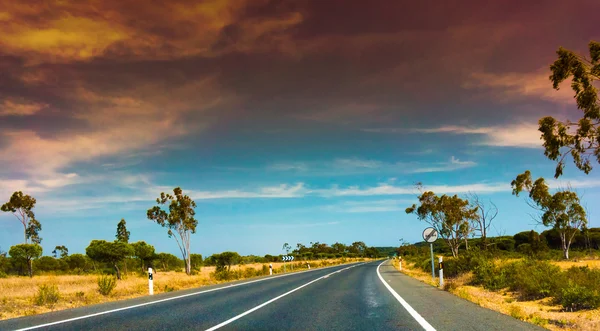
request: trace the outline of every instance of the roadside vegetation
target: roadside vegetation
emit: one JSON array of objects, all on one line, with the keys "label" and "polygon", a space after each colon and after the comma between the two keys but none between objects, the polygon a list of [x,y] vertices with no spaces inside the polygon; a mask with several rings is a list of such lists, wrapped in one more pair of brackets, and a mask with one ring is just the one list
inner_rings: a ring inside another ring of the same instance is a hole
[{"label": "roadside vegetation", "polygon": [[[511,182],[512,194],[518,197],[525,195],[526,202],[534,211],[532,219],[548,229],[540,233],[533,230],[521,232],[511,236],[487,237],[487,230],[499,212],[493,202],[486,203],[472,192],[463,197],[436,194],[424,189],[423,183],[417,183],[419,203],[406,208],[406,214],[415,214],[417,218],[435,228],[440,238],[433,244],[437,256],[444,256],[444,288],[464,298],[523,320],[552,329],[600,330],[600,228],[589,227],[588,213],[580,196],[568,183],[563,187],[551,189],[549,184],[542,176],[534,180],[530,171],[526,170]],[[572,158],[575,166],[586,174],[592,172],[594,162],[600,162],[600,107],[596,85],[600,79],[600,43],[592,41],[589,45],[589,58],[560,47],[557,52],[557,59],[550,67],[550,80],[555,90],[565,81],[570,79],[576,105],[583,115],[578,121],[561,121],[549,116],[539,119],[540,140],[547,158],[556,162],[554,178],[562,176],[568,156]],[[393,261],[397,268],[403,262],[402,271],[433,285],[438,283],[431,276],[431,261],[428,243],[403,244],[395,252],[399,259]],[[437,262],[435,273],[439,275]]]}]

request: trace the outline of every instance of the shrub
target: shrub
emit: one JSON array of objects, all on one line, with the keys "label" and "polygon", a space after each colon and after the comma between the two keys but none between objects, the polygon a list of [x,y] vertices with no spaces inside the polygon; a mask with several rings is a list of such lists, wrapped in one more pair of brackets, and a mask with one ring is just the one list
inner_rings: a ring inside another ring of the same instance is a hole
[{"label": "shrub", "polygon": [[560,304],[566,309],[576,310],[585,309],[592,309],[600,307],[600,270],[592,269],[585,267],[572,267],[563,273],[562,282],[562,286],[554,293],[555,301]]},{"label": "shrub", "polygon": [[495,264],[493,260],[489,259],[480,259],[473,269],[473,278],[472,283],[476,285],[482,285],[484,288],[495,291],[507,287],[508,285],[509,270],[506,268],[498,268]]},{"label": "shrub", "polygon": [[38,287],[38,292],[34,299],[36,305],[40,306],[47,305],[51,306],[57,302],[60,298],[59,291],[56,285],[52,285],[50,286],[46,285],[42,285]]},{"label": "shrub", "polygon": [[518,292],[522,299],[538,299],[550,296],[555,292],[560,281],[560,268],[546,261],[527,260],[512,263],[502,267],[500,271],[510,276],[509,286],[510,290]]},{"label": "shrub", "polygon": [[0,270],[0,278],[7,278],[8,276],[5,272]]},{"label": "shrub", "polygon": [[171,286],[167,285],[165,285],[163,291],[164,292],[171,292],[175,291],[175,288]]},{"label": "shrub", "polygon": [[117,284],[116,278],[117,277],[104,275],[99,278],[98,279],[98,289],[99,293],[105,296],[107,296],[113,291]]}]

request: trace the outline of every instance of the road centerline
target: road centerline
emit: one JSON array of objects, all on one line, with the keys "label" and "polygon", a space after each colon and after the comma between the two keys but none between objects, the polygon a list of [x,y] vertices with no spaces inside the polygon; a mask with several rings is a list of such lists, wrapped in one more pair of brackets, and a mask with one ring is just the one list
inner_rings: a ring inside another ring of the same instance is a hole
[{"label": "road centerline", "polygon": [[276,297],[265,302],[253,308],[248,310],[225,321],[206,330],[207,331],[212,331],[216,330],[233,322],[241,318],[274,302],[286,296],[320,280],[327,278],[331,275],[337,273],[341,271],[347,270],[365,263],[359,263],[361,264],[356,264],[328,274],[317,278],[311,281],[289,291]]},{"label": "road centerline", "polygon": [[384,279],[381,275],[380,270],[379,272],[380,266],[384,263],[388,261],[386,260],[379,264],[376,270],[378,276],[380,280],[390,292],[397,300],[408,312],[425,330],[430,331],[437,331],[430,324],[399,295]]},{"label": "road centerline", "polygon": [[[228,285],[220,287],[176,296],[128,306],[108,310],[86,315],[66,319],[27,327],[18,329],[16,331],[32,330],[51,326],[94,317],[137,308],[160,303],[198,295],[232,288],[251,284],[290,276],[318,271],[326,269],[338,267],[337,265],[328,267],[309,270],[273,276],[255,280],[251,280],[246,282]],[[361,264],[354,264],[348,268],[360,265]]]}]

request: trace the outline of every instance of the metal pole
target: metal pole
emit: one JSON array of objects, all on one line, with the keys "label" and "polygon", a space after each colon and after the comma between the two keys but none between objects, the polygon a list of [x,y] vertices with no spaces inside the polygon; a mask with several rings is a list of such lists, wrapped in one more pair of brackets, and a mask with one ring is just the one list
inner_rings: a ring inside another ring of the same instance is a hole
[{"label": "metal pole", "polygon": [[435,279],[434,261],[433,249],[433,245],[434,244],[430,243],[431,260],[431,266],[432,274],[432,278]]}]

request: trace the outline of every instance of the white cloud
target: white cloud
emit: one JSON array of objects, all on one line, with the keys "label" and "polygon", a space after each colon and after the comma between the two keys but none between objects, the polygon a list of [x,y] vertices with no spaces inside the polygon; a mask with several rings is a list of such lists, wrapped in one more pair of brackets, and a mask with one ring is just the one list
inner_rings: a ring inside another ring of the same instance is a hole
[{"label": "white cloud", "polygon": [[380,168],[385,164],[381,162],[373,160],[367,160],[356,158],[349,159],[338,159],[334,160],[333,165],[334,168],[355,169],[359,169],[363,168],[370,169],[375,169]]},{"label": "white cloud", "polygon": [[462,161],[452,156],[449,161],[425,163],[419,162],[401,162],[391,163],[374,160],[355,158],[340,158],[327,162],[303,162],[277,163],[267,166],[268,170],[287,172],[293,172],[317,176],[326,176],[345,175],[371,173],[383,173],[388,172],[409,174],[414,173],[444,172],[457,170],[476,166],[478,163],[471,161]]},{"label": "white cloud", "polygon": [[213,191],[195,191],[195,190],[184,192],[194,199],[200,200],[211,199],[243,198],[295,198],[302,197],[311,192],[307,189],[306,189],[303,183],[297,183],[294,185],[283,184],[276,186],[271,186],[263,187],[253,191],[247,190],[241,190],[237,189],[233,190]]},{"label": "white cloud", "polygon": [[329,205],[318,208],[324,211],[344,213],[363,213],[382,212],[401,211],[405,209],[406,205],[413,203],[415,201],[404,199],[398,200],[390,199],[385,200],[365,201],[347,201],[337,204]]},{"label": "white cloud", "polygon": [[442,133],[462,135],[481,135],[485,138],[477,140],[472,144],[476,145],[510,147],[533,148],[542,148],[541,134],[538,130],[538,123],[513,123],[515,124],[482,127],[464,126],[443,126],[435,128],[395,128],[363,129],[363,131],[377,133],[386,133],[403,134],[418,133],[429,134]]}]

